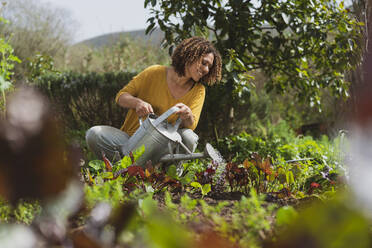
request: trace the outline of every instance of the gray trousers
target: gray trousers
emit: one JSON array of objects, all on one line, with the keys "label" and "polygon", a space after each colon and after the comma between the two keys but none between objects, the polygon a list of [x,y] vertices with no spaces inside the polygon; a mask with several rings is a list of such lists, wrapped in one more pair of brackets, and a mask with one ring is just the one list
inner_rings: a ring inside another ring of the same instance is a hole
[{"label": "gray trousers", "polygon": [[[122,147],[128,145],[129,135],[119,129],[109,126],[99,125],[101,126],[94,126],[86,132],[86,140],[88,148],[93,152],[98,159],[102,159],[102,151],[110,161],[116,161],[120,160],[123,156],[122,151]],[[182,137],[182,141],[187,147],[190,151],[194,152],[197,146],[199,137],[190,129],[179,129],[178,132]],[[166,146],[165,149],[169,149]]]}]

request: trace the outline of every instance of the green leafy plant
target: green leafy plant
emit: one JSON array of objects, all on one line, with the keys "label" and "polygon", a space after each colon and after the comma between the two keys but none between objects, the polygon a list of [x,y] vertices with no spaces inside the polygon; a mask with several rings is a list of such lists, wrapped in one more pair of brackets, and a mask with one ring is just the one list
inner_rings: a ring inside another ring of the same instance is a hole
[{"label": "green leafy plant", "polygon": [[116,206],[124,201],[124,193],[122,187],[124,180],[123,178],[119,178],[115,180],[109,180],[105,181],[100,177],[95,179],[96,183],[92,185],[85,185],[85,198],[88,206],[93,207],[96,203],[101,202],[107,202],[114,206]]},{"label": "green leafy plant", "polygon": [[[14,69],[14,65],[15,63],[19,63],[21,62],[18,57],[14,55],[14,50],[10,44],[9,43],[9,39],[3,38],[5,37],[0,37],[0,54],[1,58],[0,65],[0,90],[2,94],[2,102],[3,106],[2,106],[5,111],[6,107],[6,97],[5,92],[10,89],[11,89],[12,85],[11,81],[11,77],[13,74],[12,70]],[[5,24],[5,26],[8,22],[7,20],[0,16],[0,24]]]},{"label": "green leafy plant", "polygon": [[191,186],[196,189],[200,189],[201,192],[203,197],[207,195],[211,190],[211,186],[210,184],[206,184],[202,185],[198,182],[191,182],[190,185]]},{"label": "green leafy plant", "polygon": [[[229,184],[230,190],[237,190],[248,193],[251,187],[260,193],[271,193],[281,198],[290,197],[303,197],[307,194],[311,194],[330,190],[334,187],[342,187],[341,179],[345,173],[341,164],[342,160],[340,154],[339,137],[332,141],[325,136],[317,140],[309,136],[294,136],[293,133],[287,132],[283,129],[279,132],[268,130],[263,138],[250,135],[244,132],[238,135],[226,138],[225,142],[226,146],[224,152],[236,155],[226,166],[226,180]],[[289,137],[282,138],[287,133]]]},{"label": "green leafy plant", "polygon": [[41,210],[41,206],[39,202],[35,200],[21,200],[14,206],[11,205],[5,201],[0,198],[0,222],[7,223],[14,223],[12,222],[20,223],[28,225],[30,225],[35,218],[40,214]]},{"label": "green leafy plant", "polygon": [[276,213],[276,226],[281,227],[286,226],[293,222],[298,215],[298,212],[291,206],[284,206],[280,208],[279,208]]},{"label": "green leafy plant", "polygon": [[[249,247],[259,247],[260,243],[266,238],[266,235],[270,234],[271,230],[271,222],[270,217],[273,213],[273,211],[276,207],[273,203],[267,207],[263,207],[264,201],[262,196],[257,195],[257,194],[253,188],[250,192],[250,197],[248,198],[243,196],[242,199],[234,204],[234,208],[232,210],[232,224],[230,232],[230,235],[238,241],[240,245],[244,246],[249,244]],[[245,235],[241,236],[234,234],[234,232],[242,229],[251,230]]]}]

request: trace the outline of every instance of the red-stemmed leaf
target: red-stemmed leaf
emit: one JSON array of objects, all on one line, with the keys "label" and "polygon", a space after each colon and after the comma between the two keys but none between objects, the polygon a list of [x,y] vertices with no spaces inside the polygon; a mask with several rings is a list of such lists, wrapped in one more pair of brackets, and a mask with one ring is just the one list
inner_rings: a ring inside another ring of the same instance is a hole
[{"label": "red-stemmed leaf", "polygon": [[243,161],[243,165],[245,169],[249,169],[252,164],[247,158]]},{"label": "red-stemmed leaf", "polygon": [[266,158],[261,164],[260,167],[265,174],[269,175],[273,174],[272,173],[271,159],[270,158]]},{"label": "red-stemmed leaf", "polygon": [[310,188],[319,188],[320,186],[320,184],[315,182],[312,182],[310,186],[312,187]]},{"label": "red-stemmed leaf", "polygon": [[102,152],[102,157],[105,164],[106,170],[111,172],[112,170],[112,166],[111,162],[106,158],[108,157],[106,157],[104,152]]},{"label": "red-stemmed leaf", "polygon": [[129,154],[129,156],[133,165],[135,162],[134,156],[132,151],[130,151]]},{"label": "red-stemmed leaf", "polygon": [[141,176],[142,179],[146,178],[145,177],[144,171],[142,167],[140,166],[139,166],[132,165],[127,168],[128,170],[128,174],[131,176],[137,176],[137,175]]}]

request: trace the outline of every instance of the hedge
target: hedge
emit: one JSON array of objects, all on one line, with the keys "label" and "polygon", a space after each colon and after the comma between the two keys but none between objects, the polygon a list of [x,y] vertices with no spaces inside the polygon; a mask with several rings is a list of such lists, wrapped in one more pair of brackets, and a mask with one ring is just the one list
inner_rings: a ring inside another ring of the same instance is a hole
[{"label": "hedge", "polygon": [[96,125],[108,125],[119,128],[122,124],[126,114],[126,110],[118,106],[114,101],[116,93],[134,77],[138,73],[134,72],[118,72],[98,73],[92,72],[83,74],[74,72],[57,73],[48,74],[38,78],[35,83],[40,90],[49,97],[57,112],[59,117],[63,122],[67,128],[80,130],[86,128]]}]

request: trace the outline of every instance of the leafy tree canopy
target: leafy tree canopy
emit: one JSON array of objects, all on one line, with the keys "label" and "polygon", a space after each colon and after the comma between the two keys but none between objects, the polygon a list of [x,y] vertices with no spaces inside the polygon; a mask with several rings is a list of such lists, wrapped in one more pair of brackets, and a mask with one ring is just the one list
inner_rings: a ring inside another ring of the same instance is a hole
[{"label": "leafy tree canopy", "polygon": [[165,46],[169,46],[171,51],[174,44],[185,38],[195,35],[209,37],[223,56],[224,68],[224,87],[226,102],[240,98],[243,91],[249,91],[249,73],[255,70],[261,70],[268,78],[265,87],[267,91],[275,90],[280,93],[294,92],[298,99],[319,107],[322,89],[327,88],[335,97],[348,97],[348,83],[344,78],[344,73],[351,69],[358,63],[361,51],[359,44],[362,23],[358,23],[344,7],[342,2],[323,0],[264,0],[260,1],[238,0],[188,0],[184,1],[172,0],[145,0],[144,5],[151,8],[153,16],[147,20],[149,24],[146,32],[150,32],[158,26],[165,32]]}]

